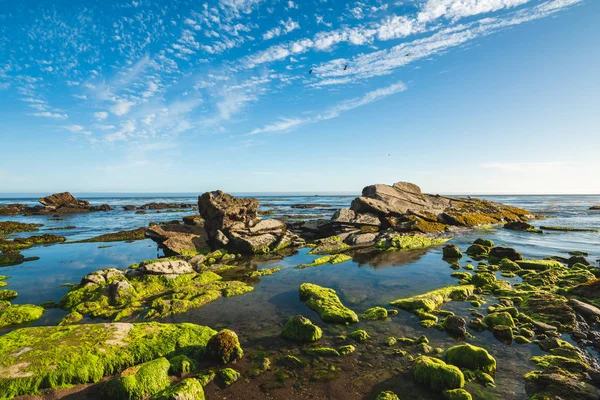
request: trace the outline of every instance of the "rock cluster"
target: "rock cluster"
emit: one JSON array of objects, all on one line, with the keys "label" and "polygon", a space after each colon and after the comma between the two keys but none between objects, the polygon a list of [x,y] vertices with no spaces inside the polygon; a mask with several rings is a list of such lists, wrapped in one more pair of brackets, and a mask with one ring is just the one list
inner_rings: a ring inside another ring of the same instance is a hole
[{"label": "rock cluster", "polygon": [[194,204],[182,203],[165,203],[161,202],[161,203],[152,202],[138,206],[132,205],[126,205],[122,208],[127,211],[140,210],[152,210],[175,209],[179,209],[194,208]]},{"label": "rock cluster", "polygon": [[259,254],[273,252],[291,246],[297,246],[304,243],[295,233],[289,232],[285,223],[275,219],[261,219],[258,215],[259,200],[254,198],[237,198],[221,191],[206,192],[198,198],[198,209],[201,216],[204,220],[204,227],[207,233],[210,246],[214,249],[221,248],[227,248],[235,252]]},{"label": "rock cluster", "polygon": [[151,224],[146,230],[145,235],[159,244],[164,250],[166,255],[193,255],[199,252],[205,252],[209,251],[208,236],[204,227],[204,221],[199,218],[198,219],[185,217],[182,222],[175,221],[159,224]]},{"label": "rock cluster", "polygon": [[107,204],[96,206],[91,205],[88,201],[78,199],[68,192],[62,192],[53,194],[49,196],[38,199],[42,206],[30,206],[22,204],[11,204],[0,207],[0,215],[7,215],[30,214],[38,215],[49,214],[65,214],[82,213],[94,211],[109,211],[113,209]]},{"label": "rock cluster", "polygon": [[397,182],[391,186],[383,184],[378,184],[365,187],[361,196],[353,200],[349,209],[338,210],[330,220],[313,220],[294,224],[294,230],[309,239],[339,235],[345,243],[352,245],[371,244],[380,240],[380,232],[391,230],[403,234],[438,234],[459,227],[470,227],[491,224],[514,222],[521,222],[536,218],[534,214],[522,209],[478,199],[449,197],[437,195],[424,194],[417,185],[405,182]]}]

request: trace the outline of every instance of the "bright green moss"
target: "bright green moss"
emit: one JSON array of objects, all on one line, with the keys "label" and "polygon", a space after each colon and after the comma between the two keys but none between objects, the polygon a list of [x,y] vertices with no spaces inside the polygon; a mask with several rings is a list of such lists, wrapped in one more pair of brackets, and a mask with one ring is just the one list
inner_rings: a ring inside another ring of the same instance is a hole
[{"label": "bright green moss", "polygon": [[166,358],[162,357],[127,369],[121,373],[119,377],[113,379],[105,385],[106,393],[111,399],[134,400],[141,400],[158,393],[168,387],[170,383],[168,372],[170,366],[169,362]]},{"label": "bright green moss", "polygon": [[282,331],[281,336],[286,339],[304,342],[313,342],[319,340],[322,335],[322,330],[308,319],[298,314],[297,316],[290,318],[287,322]]},{"label": "bright green moss", "polygon": [[460,368],[465,368],[473,370],[479,370],[493,374],[496,372],[496,360],[483,348],[467,344],[463,344],[461,345],[453,346],[446,351],[446,361],[450,364],[457,366]]},{"label": "bright green moss", "polygon": [[465,390],[461,388],[457,389],[447,390],[443,392],[444,399],[449,400],[472,400],[472,397],[470,393]]},{"label": "bright green moss", "polygon": [[65,316],[58,324],[59,326],[70,325],[74,324],[82,320],[83,316],[79,313],[75,311],[73,311]]},{"label": "bright green moss", "polygon": [[10,305],[0,309],[0,328],[11,326],[34,321],[40,318],[44,312],[44,308],[36,305],[25,304],[23,305]]},{"label": "bright green moss", "polygon": [[570,232],[600,232],[600,230],[593,228],[578,228],[574,227],[556,226],[541,226],[539,227],[543,230],[557,231]]},{"label": "bright green moss", "polygon": [[5,222],[0,221],[0,235],[5,235],[18,232],[25,232],[38,231],[40,227],[44,224],[36,224],[24,223],[13,221],[3,221]]},{"label": "bright green moss", "polygon": [[467,255],[476,259],[486,258],[489,254],[490,248],[478,244],[474,244],[469,247],[468,247],[466,251]]},{"label": "bright green moss", "polygon": [[462,285],[458,286],[449,286],[419,295],[408,298],[400,299],[394,301],[389,304],[405,310],[413,312],[420,309],[429,312],[434,311],[446,302],[453,300],[462,301],[473,295],[475,287],[472,285]]},{"label": "bright green moss", "polygon": [[590,366],[583,362],[579,360],[574,360],[574,359],[562,356],[550,355],[545,355],[541,356],[535,356],[530,359],[535,363],[535,364],[544,369],[549,368],[557,368],[566,371],[574,373],[583,373],[587,372],[590,368]]},{"label": "bright green moss", "polygon": [[387,319],[388,315],[388,311],[385,308],[381,307],[372,307],[374,308],[367,309],[361,316],[362,319],[374,321],[375,320],[383,320]]},{"label": "bright green moss", "polygon": [[323,321],[340,324],[346,324],[358,322],[358,317],[355,312],[349,309],[342,304],[334,289],[326,288],[310,283],[302,283],[299,289],[301,301],[304,301],[307,306],[317,312]]},{"label": "bright green moss", "polygon": [[130,241],[142,240],[145,239],[145,234],[146,228],[142,227],[134,230],[125,231],[121,231],[114,233],[105,234],[91,238],[74,242],[72,243],[79,243],[102,242]]},{"label": "bright green moss", "polygon": [[170,367],[168,372],[172,375],[180,375],[194,371],[196,368],[196,362],[184,354],[180,354],[169,359]]},{"label": "bright green moss", "polygon": [[52,326],[17,329],[0,337],[0,393],[9,398],[21,395],[38,393],[39,389],[62,387],[70,385],[97,382],[105,376],[118,373],[131,366],[165,356],[171,356],[182,353],[203,355],[209,339],[217,332],[209,328],[193,324],[168,324],[150,323],[130,324],[115,323],[111,324],[72,325],[61,327]]},{"label": "bright green moss", "polygon": [[236,333],[228,329],[224,329],[219,332],[210,338],[207,344],[206,349],[207,354],[213,359],[223,364],[225,364],[239,360],[243,357],[243,350],[240,344],[239,339]]},{"label": "bright green moss", "polygon": [[362,330],[357,330],[350,333],[349,336],[351,339],[357,342],[362,342],[367,341],[370,337],[366,331]]},{"label": "bright green moss", "polygon": [[415,361],[413,367],[413,373],[415,380],[419,383],[427,386],[433,390],[441,391],[453,389],[462,388],[465,382],[463,374],[458,367],[446,364],[444,361],[434,358],[426,356],[419,356]]},{"label": "bright green moss", "polygon": [[153,400],[205,400],[205,397],[203,387],[197,379],[188,378],[166,389],[151,398]]},{"label": "bright green moss", "polygon": [[215,379],[216,375],[216,373],[212,370],[209,370],[205,371],[199,372],[196,378],[203,388],[204,387],[205,387]]}]

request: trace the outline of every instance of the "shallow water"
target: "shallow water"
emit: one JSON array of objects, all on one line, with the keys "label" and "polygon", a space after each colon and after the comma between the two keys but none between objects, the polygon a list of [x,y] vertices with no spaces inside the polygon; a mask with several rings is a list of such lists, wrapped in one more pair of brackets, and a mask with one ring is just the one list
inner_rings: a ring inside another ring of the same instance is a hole
[{"label": "shallow water", "polygon": [[[297,298],[300,283],[309,282],[336,289],[343,303],[358,313],[377,305],[385,306],[394,299],[415,295],[456,282],[447,263],[441,261],[441,248],[434,248],[427,251],[392,252],[357,255],[354,260],[340,264],[301,269],[294,268],[317,257],[308,254],[308,249],[302,249],[296,254],[277,261],[255,262],[261,268],[278,265],[284,270],[256,281],[254,291],[246,295],[220,299],[201,308],[169,318],[164,322],[190,322],[209,325],[215,328],[228,327],[239,333],[244,347],[250,352],[260,349],[275,351],[292,347],[278,336],[287,318],[298,313],[307,316],[324,329],[325,337],[321,344],[334,343],[332,338],[355,329],[366,329],[375,338],[427,335],[434,346],[447,347],[456,342],[443,332],[421,328],[415,315],[403,312],[385,322],[361,322],[351,328],[323,324],[316,315]],[[110,267],[125,268],[132,264],[161,254],[150,239],[135,242],[67,244],[34,247],[22,252],[26,257],[37,256],[39,260],[0,269],[0,275],[9,275],[8,288],[20,292],[14,303],[38,303],[49,300],[59,301],[68,288],[60,285],[68,283],[78,283],[82,276],[94,270]],[[514,247],[526,257],[566,256],[569,250],[589,251],[588,261],[600,259],[600,233],[586,232],[555,232],[540,234],[511,231],[496,227],[462,233],[451,241],[464,250],[477,237],[491,238],[496,244]],[[65,216],[63,221],[51,221],[47,216],[17,217],[1,217],[0,220],[13,220],[46,224],[38,232],[65,235],[69,241],[146,225],[150,222],[177,219],[194,212],[136,214],[119,208],[114,211]],[[475,398],[492,398],[519,399],[525,398],[523,374],[533,368],[528,358],[539,353],[536,345],[506,345],[496,341],[489,332],[479,333],[472,332],[475,336],[471,343],[484,345],[498,359],[497,388],[493,389],[470,385]],[[552,217],[534,222],[533,225],[556,225],[577,227],[600,228],[600,212],[588,211],[589,206],[600,203],[600,196],[489,196],[491,200],[519,206]],[[316,209],[291,209],[290,204],[323,203],[339,207],[348,206],[353,197],[341,196],[278,196],[261,198],[261,209],[276,209],[274,217],[293,214],[314,214]],[[359,353],[356,367],[363,377],[368,371],[385,371],[392,368],[389,354],[381,354],[378,347],[366,346]],[[196,196],[172,198],[114,198],[92,199],[93,204],[108,203],[116,207],[128,204],[140,204],[156,201],[194,203]],[[357,398],[369,393],[369,384],[383,390],[398,383],[384,374],[360,389],[354,388],[359,395],[346,398]],[[49,310],[35,325],[56,324],[65,313],[59,310]],[[449,303],[444,308],[463,316],[469,316],[468,303]],[[75,225],[77,229],[61,231],[46,231],[48,227]],[[437,398],[413,388],[418,398]],[[329,216],[334,212],[334,207],[318,211]],[[15,200],[0,199],[1,204]],[[464,257],[461,266],[468,262]]]}]

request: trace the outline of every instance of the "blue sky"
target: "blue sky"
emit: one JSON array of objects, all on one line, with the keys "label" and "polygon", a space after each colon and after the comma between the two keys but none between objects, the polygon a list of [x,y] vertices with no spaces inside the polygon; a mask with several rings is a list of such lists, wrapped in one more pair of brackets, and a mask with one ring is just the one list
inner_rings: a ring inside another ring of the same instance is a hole
[{"label": "blue sky", "polygon": [[202,192],[219,188],[230,192],[358,191],[367,184],[412,181],[431,193],[600,193],[600,111],[598,66],[600,62],[600,2],[591,0],[542,0],[286,1],[253,0],[177,1],[0,1],[0,192]]}]

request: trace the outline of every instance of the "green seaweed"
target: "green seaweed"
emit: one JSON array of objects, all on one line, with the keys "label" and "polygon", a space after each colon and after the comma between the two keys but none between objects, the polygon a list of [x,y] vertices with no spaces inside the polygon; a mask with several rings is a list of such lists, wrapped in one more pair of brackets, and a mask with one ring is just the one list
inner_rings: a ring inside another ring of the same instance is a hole
[{"label": "green seaweed", "polygon": [[310,283],[302,283],[299,288],[300,296],[300,300],[304,302],[310,308],[317,312],[323,321],[339,324],[348,324],[358,322],[358,317],[355,312],[349,309],[342,304],[334,289],[326,288]]}]

